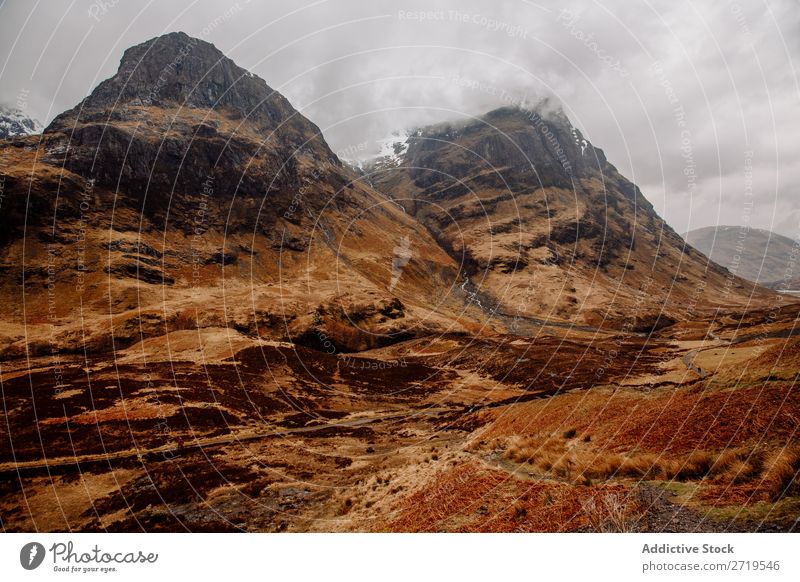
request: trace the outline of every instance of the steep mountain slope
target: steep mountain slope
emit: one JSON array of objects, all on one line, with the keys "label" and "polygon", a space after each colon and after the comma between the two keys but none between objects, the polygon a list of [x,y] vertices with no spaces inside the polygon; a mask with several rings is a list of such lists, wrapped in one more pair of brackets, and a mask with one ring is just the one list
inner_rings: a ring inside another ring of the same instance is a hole
[{"label": "steep mountain slope", "polygon": [[793,282],[800,278],[800,273],[797,268],[792,269],[792,264],[797,258],[797,244],[792,239],[766,230],[734,226],[714,226],[697,229],[683,235],[684,239],[691,245],[717,263],[724,266],[741,277],[777,289],[784,282],[789,289],[796,289]]},{"label": "steep mountain slope", "polygon": [[768,297],[768,293],[734,277],[689,246],[660,218],[636,186],[621,175],[600,150],[587,141],[560,110],[545,100],[532,110],[506,106],[475,119],[424,128],[412,133],[399,163],[366,165],[366,179],[417,217],[467,270],[471,279],[463,284],[482,304],[506,313],[586,322],[595,325],[603,323],[646,330],[719,303],[741,306]]},{"label": "steep mountain slope", "polygon": [[10,138],[31,135],[40,133],[43,128],[40,122],[28,116],[21,110],[0,105],[0,139]]},{"label": "steep mountain slope", "polygon": [[[5,325],[3,344],[12,353],[52,349],[108,348],[112,332],[119,346],[184,327],[232,327],[247,333],[345,349],[361,349],[416,334],[420,326],[436,330],[453,322],[431,313],[431,306],[462,308],[448,291],[454,285],[458,267],[417,222],[351,174],[333,154],[316,127],[259,78],[238,67],[211,44],[174,32],[126,50],[116,75],[102,83],[76,107],[56,117],[42,138],[18,138],[3,145],[5,196],[0,237],[3,293],[9,298],[0,309]],[[395,248],[413,240],[412,251],[399,270],[395,262]]]}]

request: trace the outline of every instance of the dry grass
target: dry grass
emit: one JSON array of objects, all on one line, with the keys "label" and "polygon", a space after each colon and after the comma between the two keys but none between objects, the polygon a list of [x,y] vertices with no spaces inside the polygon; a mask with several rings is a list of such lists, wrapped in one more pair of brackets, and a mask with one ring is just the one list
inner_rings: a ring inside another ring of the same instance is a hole
[{"label": "dry grass", "polygon": [[167,326],[168,331],[176,331],[197,329],[197,313],[194,309],[188,308],[174,314],[168,319]]},{"label": "dry grass", "polygon": [[630,502],[630,496],[617,493],[609,493],[602,496],[591,497],[582,502],[582,508],[592,530],[596,532],[615,533],[629,533],[637,531],[638,517],[638,504]]},{"label": "dry grass", "polygon": [[577,486],[540,480],[533,481],[510,479],[505,471],[494,470],[482,465],[471,463],[439,472],[423,487],[397,504],[391,513],[392,517],[379,529],[386,531],[405,532],[433,532],[442,531],[465,532],[540,532],[593,531],[631,531],[641,516],[641,508],[624,484],[612,484],[593,487]]},{"label": "dry grass", "polygon": [[710,474],[711,470],[715,463],[716,457],[707,451],[703,450],[694,450],[686,459],[683,463],[672,464],[667,472],[666,476],[671,479],[676,479],[682,481],[703,479]]},{"label": "dry grass", "polygon": [[800,493],[800,446],[786,447],[772,455],[765,464],[765,468],[762,477],[767,493],[772,501],[777,501],[784,497]]},{"label": "dry grass", "polygon": [[551,434],[561,436],[565,429],[577,429],[577,441],[590,434],[591,440],[610,450],[640,450],[661,455],[665,453],[677,459],[683,459],[695,451],[719,451],[726,448],[747,447],[768,435],[771,441],[787,443],[796,438],[797,419],[800,415],[800,401],[797,397],[797,385],[775,382],[767,389],[761,384],[742,386],[733,391],[725,390],[694,391],[687,389],[654,392],[646,395],[633,391],[596,389],[583,393],[567,393],[554,398],[521,403],[509,409],[498,409],[496,413],[487,412],[484,421],[488,426],[481,436],[485,439],[534,436],[538,434]]},{"label": "dry grass", "polygon": [[578,484],[617,479],[696,481],[705,480],[716,485],[730,486],[748,483],[766,492],[771,500],[776,501],[786,496],[800,493],[800,446],[785,448],[777,452],[741,447],[715,452],[697,450],[682,458],[650,453],[637,453],[623,454],[606,452],[594,448],[590,442],[562,438],[552,435],[539,435],[531,437],[517,438],[507,447],[504,456],[507,460],[525,464],[542,475]]}]

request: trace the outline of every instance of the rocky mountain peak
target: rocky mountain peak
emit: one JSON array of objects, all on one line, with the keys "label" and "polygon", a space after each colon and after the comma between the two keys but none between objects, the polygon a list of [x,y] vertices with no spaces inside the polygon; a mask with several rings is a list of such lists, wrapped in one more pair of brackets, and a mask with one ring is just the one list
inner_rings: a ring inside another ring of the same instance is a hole
[{"label": "rocky mountain peak", "polygon": [[[267,192],[290,194],[305,180],[330,182],[341,164],[327,145],[318,127],[295,110],[282,95],[268,86],[264,80],[237,65],[212,44],[175,31],[126,49],[116,74],[99,85],[80,104],[56,117],[45,132],[47,156],[73,173],[96,180],[100,186],[127,191],[141,207],[156,213],[163,211],[173,194],[197,194],[208,177],[216,177],[215,197],[262,196]],[[326,166],[313,173],[310,167],[325,162]]]},{"label": "rocky mountain peak", "polygon": [[212,44],[180,32],[173,32],[146,41],[125,51],[116,74],[102,83],[77,107],[57,117],[47,131],[57,128],[67,120],[73,120],[78,117],[83,121],[92,119],[97,111],[107,111],[133,106],[183,107],[216,109],[238,117],[244,117],[260,126],[274,127],[296,113],[287,100],[267,85],[264,80],[237,65]]}]

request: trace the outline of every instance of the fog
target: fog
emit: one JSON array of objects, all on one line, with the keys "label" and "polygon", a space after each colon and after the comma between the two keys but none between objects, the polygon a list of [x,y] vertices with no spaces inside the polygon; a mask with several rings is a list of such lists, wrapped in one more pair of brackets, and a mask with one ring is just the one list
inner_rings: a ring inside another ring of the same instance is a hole
[{"label": "fog", "polygon": [[556,96],[575,125],[628,177],[637,183],[659,212],[678,232],[714,224],[746,224],[800,237],[800,150],[794,142],[800,132],[797,60],[800,44],[800,7],[795,0],[697,3],[679,0],[647,2],[530,2],[525,0],[436,2],[391,1],[324,0],[313,2],[126,2],[78,0],[62,3],[7,0],[0,5],[0,100],[45,122],[75,104],[97,84],[114,73],[125,47],[177,29],[213,43],[239,64],[262,77],[320,127],[333,149],[354,158],[375,152],[378,140],[398,129],[478,115],[500,105],[533,101],[544,96]]}]

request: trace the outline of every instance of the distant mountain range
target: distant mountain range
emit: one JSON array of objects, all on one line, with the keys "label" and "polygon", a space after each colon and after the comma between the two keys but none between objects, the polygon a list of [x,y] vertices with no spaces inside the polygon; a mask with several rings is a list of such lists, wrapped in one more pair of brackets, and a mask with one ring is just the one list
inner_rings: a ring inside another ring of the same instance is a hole
[{"label": "distant mountain range", "polygon": [[688,243],[714,261],[738,276],[776,290],[795,290],[800,288],[800,264],[792,266],[798,259],[799,244],[787,237],[767,230],[735,226],[711,226],[693,230],[683,235]]}]

